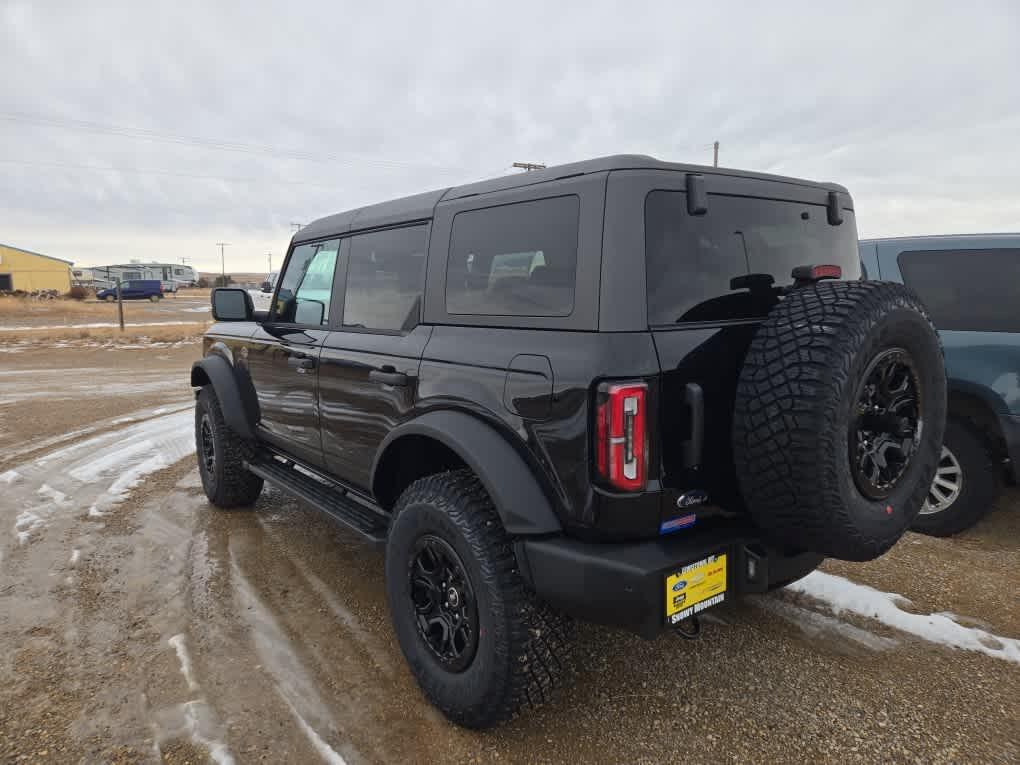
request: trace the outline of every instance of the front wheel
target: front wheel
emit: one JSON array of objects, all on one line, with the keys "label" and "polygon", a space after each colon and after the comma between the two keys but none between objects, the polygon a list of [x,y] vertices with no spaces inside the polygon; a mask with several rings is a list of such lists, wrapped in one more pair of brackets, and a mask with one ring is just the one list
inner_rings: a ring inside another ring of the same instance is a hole
[{"label": "front wheel", "polygon": [[947,422],[943,446],[935,477],[921,511],[912,525],[912,530],[935,536],[949,536],[964,530],[978,522],[990,509],[999,491],[1000,485],[999,471],[988,448],[975,431],[962,423],[951,420]]},{"label": "front wheel", "polygon": [[395,632],[407,662],[428,700],[454,722],[469,728],[485,728],[510,718],[515,712],[545,701],[564,672],[569,622],[528,590],[517,568],[512,545],[483,486],[469,470],[459,470],[421,478],[403,492],[394,511],[386,551],[386,589]]},{"label": "front wheel", "polygon": [[115,296],[111,295],[107,295],[105,299],[106,302],[111,303],[115,302],[116,300]]},{"label": "front wheel", "polygon": [[197,400],[195,416],[196,447],[200,474],[204,491],[212,504],[221,508],[249,506],[255,503],[263,487],[263,479],[248,471],[244,465],[244,460],[250,456],[251,446],[230,429],[223,417],[219,402],[212,387],[207,385],[200,392]]}]

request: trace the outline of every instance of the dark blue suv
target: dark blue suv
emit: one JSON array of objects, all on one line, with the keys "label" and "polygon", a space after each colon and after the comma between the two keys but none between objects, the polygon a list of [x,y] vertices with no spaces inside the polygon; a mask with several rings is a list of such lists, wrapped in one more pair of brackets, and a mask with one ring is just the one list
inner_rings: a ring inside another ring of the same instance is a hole
[{"label": "dark blue suv", "polygon": [[862,263],[869,278],[905,283],[924,300],[942,339],[949,382],[948,419],[942,456],[927,502],[913,525],[914,530],[941,536],[954,534],[974,524],[990,509],[1003,480],[1016,482],[1020,460],[1020,234],[979,234],[862,240],[859,245]]},{"label": "dark blue suv", "polygon": [[[123,300],[134,299],[147,299],[152,302],[156,302],[163,298],[163,290],[162,283],[158,280],[132,280],[121,283],[121,295]],[[116,288],[112,287],[99,291],[96,296],[98,300],[115,301],[117,296]]]}]

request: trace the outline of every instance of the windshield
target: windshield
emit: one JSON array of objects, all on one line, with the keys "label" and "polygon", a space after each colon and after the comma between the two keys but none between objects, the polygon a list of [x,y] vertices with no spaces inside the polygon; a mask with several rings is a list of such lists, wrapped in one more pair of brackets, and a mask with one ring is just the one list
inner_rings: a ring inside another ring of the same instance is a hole
[{"label": "windshield", "polygon": [[750,274],[763,275],[757,282],[767,288],[769,276],[777,287],[792,284],[791,270],[798,265],[834,264],[842,267],[844,279],[858,279],[861,275],[854,216],[851,210],[843,210],[843,224],[829,225],[825,205],[710,194],[707,213],[696,217],[687,213],[685,192],[655,191],[647,196],[645,211],[648,313],[650,325],[668,325],[680,322],[755,318],[764,316],[776,301],[773,290],[752,290],[730,281]]}]

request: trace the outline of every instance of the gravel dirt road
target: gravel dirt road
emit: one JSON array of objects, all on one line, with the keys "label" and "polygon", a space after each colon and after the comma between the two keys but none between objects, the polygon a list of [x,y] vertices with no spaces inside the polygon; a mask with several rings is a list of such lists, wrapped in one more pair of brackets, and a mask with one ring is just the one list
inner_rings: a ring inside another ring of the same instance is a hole
[{"label": "gravel dirt road", "polygon": [[205,502],[194,465],[189,365],[200,351],[197,342],[151,348],[40,348],[0,355],[0,762],[437,763],[885,762],[1012,763],[1020,761],[1020,493],[1010,488],[978,527],[949,541],[909,535],[885,558],[863,565],[830,562],[796,589],[725,605],[709,613],[701,641],[688,642],[668,634],[652,642],[596,627],[578,624],[574,678],[551,705],[488,733],[468,732],[450,725],[423,700],[392,637],[384,596],[381,553],[301,504],[267,488],[254,511],[218,512]]}]

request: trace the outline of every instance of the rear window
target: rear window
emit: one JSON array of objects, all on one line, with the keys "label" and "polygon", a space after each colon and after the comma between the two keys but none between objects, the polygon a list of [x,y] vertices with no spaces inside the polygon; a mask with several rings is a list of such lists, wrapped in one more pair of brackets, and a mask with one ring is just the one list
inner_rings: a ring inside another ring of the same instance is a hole
[{"label": "rear window", "polygon": [[454,218],[447,272],[446,305],[448,314],[515,316],[568,316],[573,312],[577,256],[579,201],[576,196],[564,196],[458,213]]},{"label": "rear window", "polygon": [[1018,286],[1020,282],[1020,248],[998,249],[907,251],[897,257],[904,282],[918,294],[928,309],[934,323],[939,329],[1002,332],[1020,332],[1020,311],[1017,307]]},{"label": "rear window", "polygon": [[770,291],[751,293],[748,289],[731,286],[732,279],[753,274],[769,275],[777,287],[791,284],[793,267],[810,264],[840,264],[844,279],[858,279],[861,273],[853,211],[843,210],[843,223],[836,226],[828,225],[826,206],[737,196],[709,195],[707,214],[696,216],[687,214],[686,193],[660,190],[649,193],[645,204],[646,270],[649,324],[670,325],[682,322],[753,318],[764,316],[776,301]]}]

